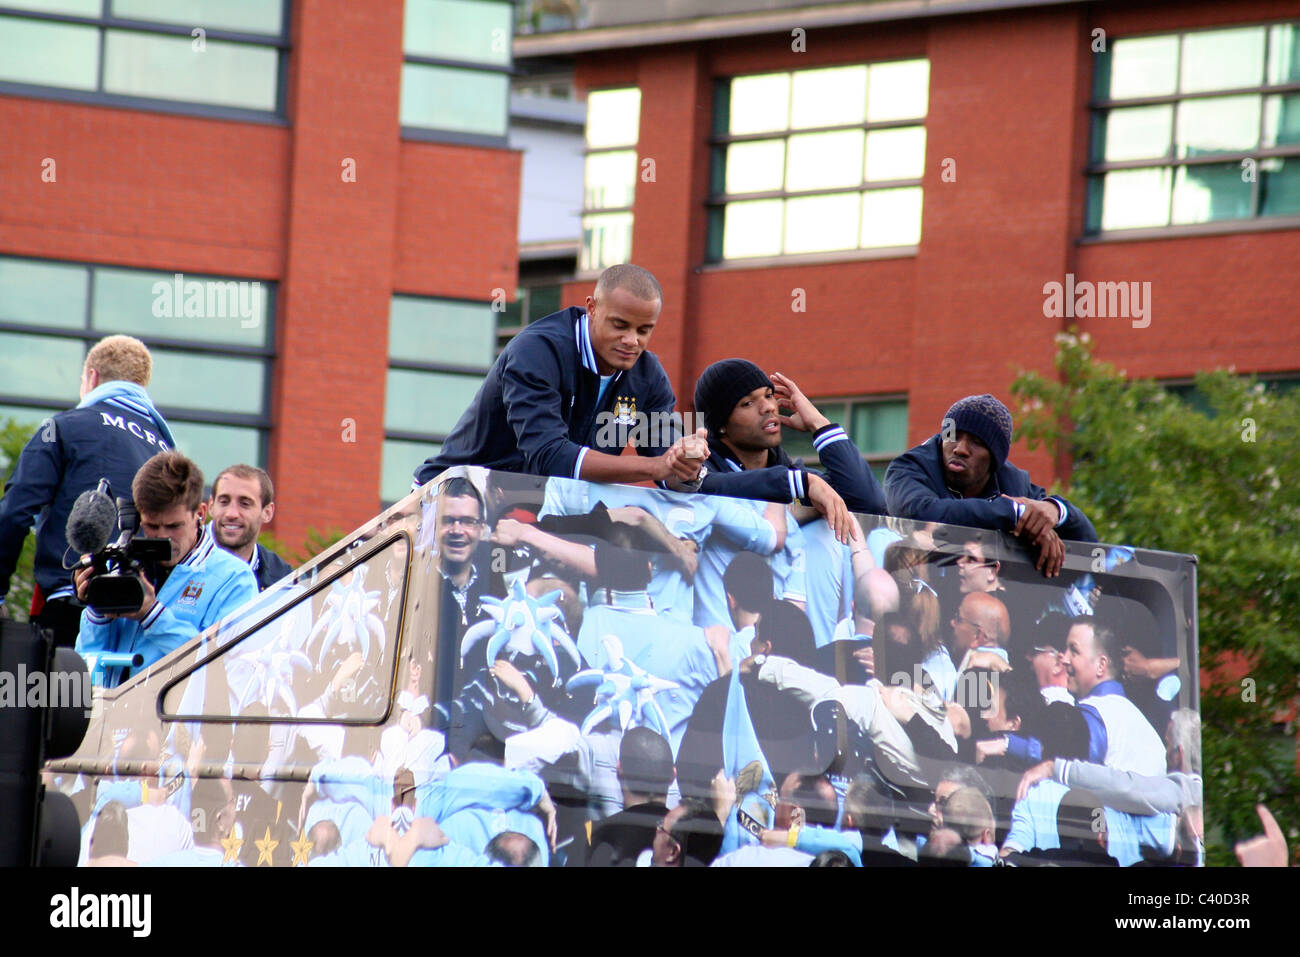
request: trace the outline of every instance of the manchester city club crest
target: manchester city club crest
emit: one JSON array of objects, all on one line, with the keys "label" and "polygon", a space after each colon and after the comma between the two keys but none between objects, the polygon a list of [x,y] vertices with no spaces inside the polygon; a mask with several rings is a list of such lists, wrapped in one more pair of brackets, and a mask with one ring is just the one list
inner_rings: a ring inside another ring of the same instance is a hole
[{"label": "manchester city club crest", "polygon": [[195,579],[190,579],[186,584],[179,598],[179,604],[186,605],[192,605],[196,604],[203,590],[203,583]]},{"label": "manchester city club crest", "polygon": [[622,426],[633,426],[636,422],[636,397],[619,396],[616,400],[613,408],[614,424]]}]

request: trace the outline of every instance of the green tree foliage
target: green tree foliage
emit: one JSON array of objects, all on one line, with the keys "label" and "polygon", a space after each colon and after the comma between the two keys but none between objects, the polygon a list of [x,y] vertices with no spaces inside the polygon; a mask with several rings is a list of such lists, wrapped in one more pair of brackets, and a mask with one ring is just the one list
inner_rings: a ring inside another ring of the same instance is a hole
[{"label": "green tree foliage", "polygon": [[[33,571],[35,536],[29,534],[25,540],[21,554],[10,583],[9,591],[5,599],[5,606],[15,620],[24,621],[28,620],[34,582]],[[5,419],[0,421],[0,484],[7,483],[22,450],[39,426],[39,420],[23,421]]]},{"label": "green tree foliage", "polygon": [[1206,822],[1211,864],[1232,862],[1231,844],[1262,831],[1254,806],[1263,802],[1274,812],[1294,854],[1300,841],[1300,781],[1296,773],[1295,723],[1300,654],[1300,391],[1282,392],[1226,370],[1200,374],[1189,402],[1150,380],[1130,380],[1111,365],[1093,359],[1088,335],[1058,335],[1057,380],[1023,372],[1011,388],[1023,404],[1018,430],[1032,448],[1040,444],[1073,460],[1070,496],[1087,510],[1103,541],[1197,555],[1198,597]]}]

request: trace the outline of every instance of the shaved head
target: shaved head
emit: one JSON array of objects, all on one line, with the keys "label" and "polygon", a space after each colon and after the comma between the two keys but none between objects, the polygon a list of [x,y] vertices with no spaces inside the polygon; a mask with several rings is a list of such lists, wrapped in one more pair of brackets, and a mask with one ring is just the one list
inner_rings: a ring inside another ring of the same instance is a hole
[{"label": "shaved head", "polygon": [[621,264],[608,267],[602,272],[595,287],[594,298],[598,300],[617,289],[622,289],[645,302],[658,301],[662,304],[663,296],[660,284],[652,274],[641,267],[629,264]]},{"label": "shaved head", "polygon": [[987,593],[976,592],[966,595],[960,606],[962,615],[980,627],[988,642],[1001,647],[1005,646],[1010,633],[1009,615],[1003,602]]}]

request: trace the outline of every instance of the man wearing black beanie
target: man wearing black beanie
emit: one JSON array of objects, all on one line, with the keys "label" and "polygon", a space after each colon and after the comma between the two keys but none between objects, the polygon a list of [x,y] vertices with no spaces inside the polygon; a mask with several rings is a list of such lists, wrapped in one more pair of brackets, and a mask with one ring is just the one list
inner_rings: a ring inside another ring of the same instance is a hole
[{"label": "man wearing black beanie", "polygon": [[1012,417],[1006,406],[990,394],[968,396],[952,404],[942,420],[940,433],[895,459],[886,472],[885,493],[890,513],[901,517],[1003,531],[1023,537],[1040,549],[1038,568],[1051,578],[1058,574],[1064,558],[1063,540],[1097,542],[1096,531],[1081,509],[1058,496],[1048,497],[1043,488],[1030,482],[1028,473],[1006,461],[1012,439]]},{"label": "man wearing black beanie", "polygon": [[[709,454],[700,481],[701,492],[784,503],[797,502],[820,511],[842,544],[858,537],[859,530],[849,511],[884,513],[885,499],[880,486],[844,429],[828,421],[788,377],[775,373],[770,377],[750,361],[733,357],[712,364],[698,376],[693,402],[708,431]],[[798,461],[792,461],[781,447],[782,407],[793,413],[783,423],[798,430],[810,432],[827,474],[809,471]]]}]

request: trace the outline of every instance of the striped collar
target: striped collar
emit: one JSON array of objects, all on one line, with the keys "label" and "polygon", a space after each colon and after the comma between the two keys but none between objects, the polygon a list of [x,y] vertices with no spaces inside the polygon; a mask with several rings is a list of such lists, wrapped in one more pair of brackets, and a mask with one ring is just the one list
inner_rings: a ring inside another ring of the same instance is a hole
[{"label": "striped collar", "polygon": [[209,523],[204,526],[196,544],[186,556],[178,562],[175,566],[186,565],[197,567],[201,566],[218,546],[212,532],[212,525]]},{"label": "striped collar", "polygon": [[600,375],[590,337],[589,322],[589,315],[584,311],[575,324],[575,332],[576,344],[583,367],[596,375]]},{"label": "striped collar", "polygon": [[252,555],[249,564],[250,570],[256,573],[261,563],[260,560],[260,546],[255,543]]}]

